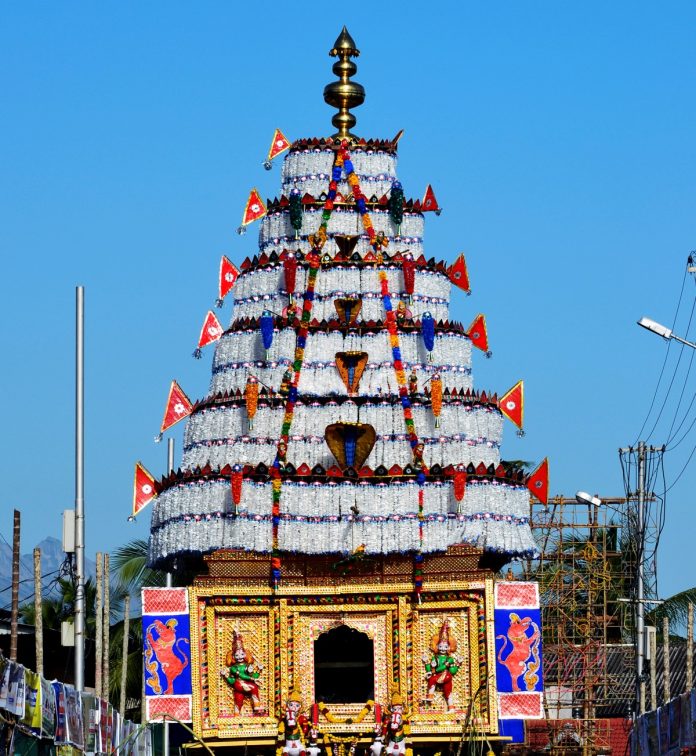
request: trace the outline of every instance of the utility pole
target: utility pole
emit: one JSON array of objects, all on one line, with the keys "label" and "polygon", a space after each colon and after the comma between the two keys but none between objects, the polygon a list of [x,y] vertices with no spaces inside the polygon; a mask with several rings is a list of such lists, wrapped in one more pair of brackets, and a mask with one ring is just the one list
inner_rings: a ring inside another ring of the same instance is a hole
[{"label": "utility pole", "polygon": [[42,675],[44,671],[43,662],[43,633],[42,610],[41,560],[41,549],[37,547],[33,549],[34,567],[34,608],[35,644],[36,672]]},{"label": "utility pole", "polygon": [[74,658],[74,674],[75,688],[82,693],[84,689],[85,607],[84,578],[84,535],[85,531],[84,520],[84,287],[78,286],[76,290],[76,366],[75,421],[75,538],[76,580],[74,622],[75,639]]},{"label": "utility pole", "polygon": [[13,524],[12,574],[11,605],[10,653],[10,660],[17,661],[18,622],[19,608],[20,557],[20,512],[14,509]]},{"label": "utility pole", "polygon": [[646,687],[644,679],[645,641],[644,569],[645,525],[645,484],[646,450],[645,443],[641,441],[638,445],[638,492],[637,532],[638,537],[637,544],[638,551],[637,568],[637,599],[636,614],[637,654],[636,663],[638,714],[645,712]]}]

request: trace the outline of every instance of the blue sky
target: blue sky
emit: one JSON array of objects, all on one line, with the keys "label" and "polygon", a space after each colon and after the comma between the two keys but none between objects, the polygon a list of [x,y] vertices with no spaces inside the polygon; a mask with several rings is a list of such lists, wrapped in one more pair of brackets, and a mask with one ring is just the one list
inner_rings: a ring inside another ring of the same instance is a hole
[{"label": "blue sky", "polygon": [[[357,78],[368,91],[355,131],[366,137],[390,138],[403,127],[399,171],[407,197],[420,197],[430,181],[445,211],[427,219],[427,255],[449,260],[466,251],[474,295],[454,295],[453,316],[468,324],[478,312],[486,313],[494,358],[474,357],[476,386],[500,391],[525,378],[527,435],[520,441],[508,425],[503,448],[505,458],[551,459],[552,492],[573,495],[579,487],[609,497],[623,494],[617,449],[637,440],[665,355],[666,343],[634,325],[643,313],[671,324],[694,235],[696,8],[692,3],[439,3],[437,15],[422,3],[371,4],[368,12],[250,4],[161,2],[108,4],[7,2],[0,9],[0,218],[3,429],[0,454],[4,481],[1,532],[10,539],[12,507],[24,512],[23,550],[60,529],[60,511],[73,505],[73,344],[75,284],[86,285],[87,339],[87,550],[92,553],[147,534],[148,516],[128,525],[134,461],[140,458],[155,475],[164,472],[167,445],[154,445],[170,380],[176,377],[193,399],[207,392],[212,350],[199,362],[190,357],[205,313],[214,301],[220,254],[239,262],[254,250],[256,229],[241,237],[235,233],[249,188],[257,185],[264,197],[278,194],[279,166],[266,173],[261,165],[276,126],[292,138],[329,135],[332,110],[322,102],[323,86],[333,79],[327,52],[345,22],[362,51]],[[669,494],[659,562],[661,594],[669,594],[696,583],[682,556],[693,551],[695,459]],[[679,373],[651,441],[660,445],[674,415],[681,417],[696,388],[696,380]],[[676,477],[696,443],[696,429],[665,460],[668,483]],[[685,330],[695,285],[688,279],[680,317]],[[687,401],[675,406],[683,385]]]}]

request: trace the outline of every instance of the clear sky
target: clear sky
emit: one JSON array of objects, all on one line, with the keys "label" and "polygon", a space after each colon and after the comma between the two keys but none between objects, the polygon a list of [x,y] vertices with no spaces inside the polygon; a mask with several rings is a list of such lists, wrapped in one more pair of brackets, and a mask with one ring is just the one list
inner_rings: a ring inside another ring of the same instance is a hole
[{"label": "clear sky", "polygon": [[[292,139],[331,134],[331,109],[323,103],[322,89],[333,77],[327,52],[345,22],[362,52],[357,79],[368,91],[355,131],[366,137],[390,138],[403,127],[399,171],[407,197],[419,198],[430,181],[445,212],[427,217],[427,255],[449,260],[466,251],[474,295],[454,294],[453,317],[468,324],[479,311],[487,315],[493,358],[474,355],[475,386],[503,392],[521,377],[526,382],[526,432],[520,441],[507,425],[502,456],[538,461],[551,457],[552,492],[572,495],[580,488],[606,496],[623,495],[617,448],[636,442],[665,357],[666,343],[634,325],[643,313],[671,324],[689,251],[696,246],[693,203],[696,196],[696,5],[690,2],[517,3],[423,2],[344,4],[5,2],[0,9],[0,220],[3,431],[0,452],[3,480],[0,531],[10,540],[12,507],[23,512],[23,552],[47,535],[60,535],[60,511],[73,505],[74,289],[86,286],[86,499],[88,552],[112,550],[127,539],[147,536],[149,515],[128,524],[134,462],[139,458],[157,476],[165,471],[166,444],[154,445],[170,380],[176,377],[192,399],[207,393],[212,349],[198,362],[191,357],[206,310],[214,303],[220,254],[239,262],[254,251],[257,228],[240,237],[235,233],[249,189],[257,185],[264,197],[278,194],[280,171],[261,168],[275,127]],[[662,595],[696,584],[693,559],[695,458],[669,494],[659,562]],[[678,374],[651,442],[662,444],[674,415],[680,422],[696,389],[696,378]],[[696,444],[696,428],[664,459],[669,486]],[[686,328],[695,286],[688,278],[679,321]]]}]

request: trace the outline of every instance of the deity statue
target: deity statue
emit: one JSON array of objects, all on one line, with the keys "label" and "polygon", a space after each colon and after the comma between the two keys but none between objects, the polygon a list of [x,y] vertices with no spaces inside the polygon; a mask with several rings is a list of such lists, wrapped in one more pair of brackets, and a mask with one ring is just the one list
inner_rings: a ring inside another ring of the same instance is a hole
[{"label": "deity statue", "polygon": [[400,300],[397,305],[395,315],[397,322],[401,324],[408,320],[412,319],[413,315],[410,309],[408,309],[406,303],[402,300]]},{"label": "deity statue", "polygon": [[403,756],[406,752],[406,737],[410,731],[408,720],[409,716],[405,709],[404,700],[398,690],[394,689],[391,698],[389,710],[382,716],[382,721],[376,724],[375,731],[376,737],[370,749],[372,756],[380,756],[385,751],[384,756]]},{"label": "deity statue", "polygon": [[311,743],[316,747],[316,741],[318,734],[314,728],[310,728],[310,723],[301,711],[302,707],[302,701],[300,693],[294,688],[288,696],[282,718],[279,724],[278,738],[285,738],[285,744],[282,750],[283,756],[306,756],[306,750],[302,738],[309,733]]},{"label": "deity statue", "polygon": [[437,690],[441,691],[444,698],[447,710],[451,707],[451,700],[453,684],[453,678],[457,673],[462,663],[462,659],[451,655],[457,650],[456,640],[451,636],[449,624],[447,619],[442,625],[439,632],[432,636],[430,645],[431,655],[426,654],[422,657],[427,676],[427,695],[426,700],[431,700]]},{"label": "deity statue", "polygon": [[245,649],[242,635],[235,630],[233,638],[233,649],[226,654],[225,664],[227,671],[221,669],[221,676],[232,686],[234,703],[237,715],[241,715],[245,700],[250,700],[254,716],[261,716],[266,712],[262,709],[257,681],[263,670],[263,666],[257,663],[252,654]]}]

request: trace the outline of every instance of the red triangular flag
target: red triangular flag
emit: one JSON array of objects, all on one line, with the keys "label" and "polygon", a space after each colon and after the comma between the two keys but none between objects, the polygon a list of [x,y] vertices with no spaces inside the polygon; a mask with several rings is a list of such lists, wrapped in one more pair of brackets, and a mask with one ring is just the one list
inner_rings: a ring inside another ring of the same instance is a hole
[{"label": "red triangular flag", "polygon": [[290,143],[280,130],[276,128],[268,154],[267,160],[269,161],[286,150],[290,147]]},{"label": "red triangular flag", "polygon": [[169,392],[166,408],[161,426],[160,433],[164,432],[181,420],[191,414],[193,406],[189,399],[179,385],[176,380],[172,380]]},{"label": "red triangular flag", "polygon": [[545,506],[548,502],[549,476],[549,471],[548,458],[545,458],[533,473],[529,477],[527,481],[527,487],[532,494]]},{"label": "red triangular flag", "polygon": [[433,211],[437,211],[440,209],[433,190],[431,185],[428,183],[421,205],[421,212]]},{"label": "red triangular flag", "polygon": [[258,190],[254,188],[251,191],[244,210],[242,222],[242,226],[245,226],[254,221],[265,216],[266,214],[266,208],[259,194]]},{"label": "red triangular flag", "polygon": [[146,469],[141,462],[137,462],[135,466],[133,501],[132,517],[136,516],[156,495],[154,478]]},{"label": "red triangular flag", "polygon": [[447,270],[448,277],[452,283],[466,292],[470,294],[470,287],[468,273],[464,255],[462,252],[456,260]]},{"label": "red triangular flag", "polygon": [[524,406],[524,388],[523,381],[520,380],[507,392],[499,399],[499,407],[502,413],[510,420],[521,429],[523,424]]},{"label": "red triangular flag", "polygon": [[488,340],[485,316],[483,314],[479,314],[474,320],[468,330],[467,334],[473,345],[475,346],[484,352],[488,352]]},{"label": "red triangular flag", "polygon": [[219,299],[222,300],[233,287],[240,273],[236,267],[227,257],[223,255],[220,263],[219,286]]},{"label": "red triangular flag", "polygon": [[208,311],[206,318],[201,331],[198,344],[198,348],[201,348],[217,340],[221,337],[223,330],[218,320],[212,311]]}]

